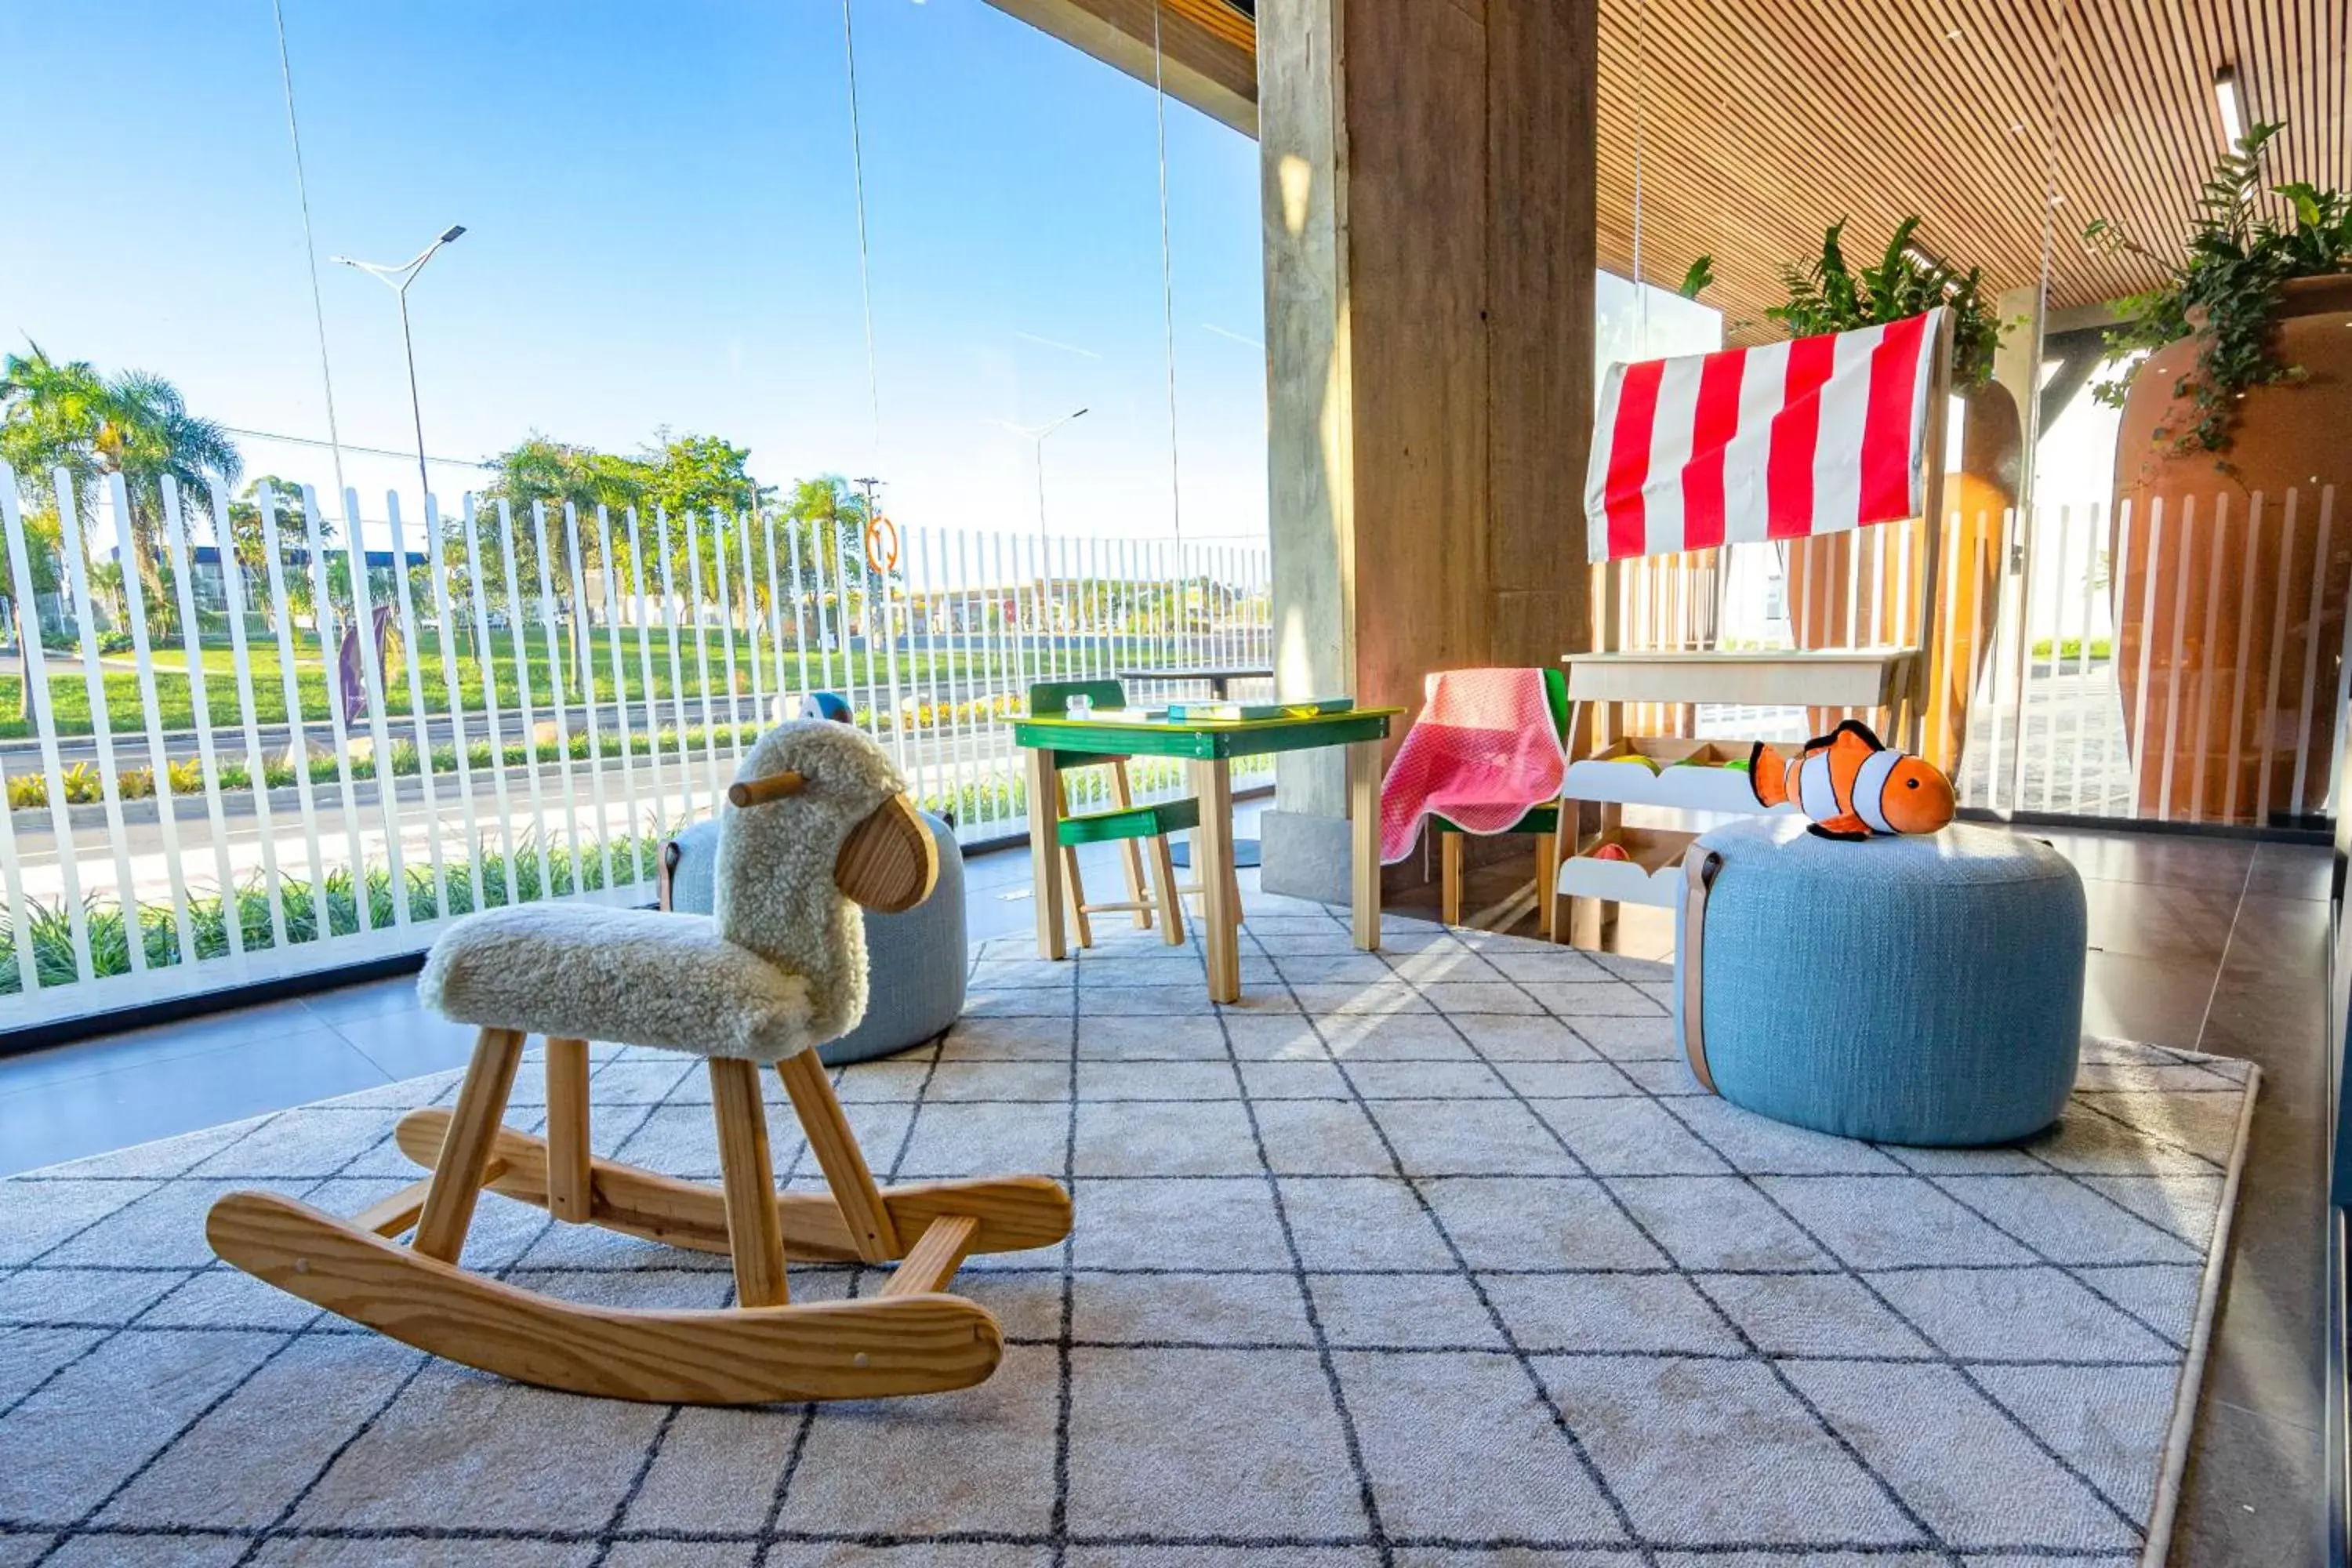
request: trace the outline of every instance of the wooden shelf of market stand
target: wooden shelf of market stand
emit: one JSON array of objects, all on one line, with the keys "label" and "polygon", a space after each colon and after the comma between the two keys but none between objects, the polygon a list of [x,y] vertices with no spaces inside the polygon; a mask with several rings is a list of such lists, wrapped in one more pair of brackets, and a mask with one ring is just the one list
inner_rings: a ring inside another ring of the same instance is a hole
[{"label": "wooden shelf of market stand", "polygon": [[1568,668],[1571,700],[1606,703],[1649,702],[1891,709],[1904,690],[1917,647],[1883,647],[1850,649],[1667,650],[1577,653],[1561,656]]},{"label": "wooden shelf of market stand", "polygon": [[[1553,895],[1571,899],[1570,920],[1562,929],[1598,946],[1612,904],[1631,903],[1671,909],[1680,900],[1679,866],[1696,831],[1623,826],[1621,808],[1629,804],[1679,810],[1751,815],[1792,811],[1794,806],[1761,807],[1755,797],[1748,771],[1727,765],[1750,757],[1753,742],[1633,736],[1619,738],[1595,755],[1569,764],[1561,789],[1563,823],[1579,821],[1579,806],[1587,801],[1601,805],[1600,832],[1580,837],[1575,856],[1562,859]],[[1594,858],[1593,851],[1612,843],[1626,851],[1626,860]]]},{"label": "wooden shelf of market stand", "polygon": [[[1557,888],[1558,895],[1601,901],[1605,904],[1631,903],[1672,909],[1679,899],[1679,869],[1685,849],[1699,836],[1694,831],[1623,826],[1620,825],[1580,838],[1577,855],[1563,861]],[[1598,858],[1593,852],[1606,846],[1613,846],[1626,852],[1624,860]]]},{"label": "wooden shelf of market stand", "polygon": [[1570,763],[1560,791],[1563,800],[1729,813],[1756,813],[1763,809],[1756,802],[1747,771],[1727,764],[1746,762],[1753,750],[1752,742],[1634,736],[1619,738],[1593,756]]}]

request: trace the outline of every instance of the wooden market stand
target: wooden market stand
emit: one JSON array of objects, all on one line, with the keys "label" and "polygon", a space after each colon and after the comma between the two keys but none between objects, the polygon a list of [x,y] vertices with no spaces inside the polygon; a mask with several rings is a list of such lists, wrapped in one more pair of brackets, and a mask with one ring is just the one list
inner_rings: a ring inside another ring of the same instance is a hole
[{"label": "wooden market stand", "polygon": [[[1555,926],[1575,945],[1600,948],[1619,902],[1674,909],[1682,898],[1681,862],[1696,831],[1624,826],[1625,805],[1717,813],[1759,813],[1748,774],[1727,764],[1747,759],[1752,742],[1627,735],[1621,721],[1625,704],[1786,706],[1872,710],[1888,743],[1919,751],[1932,689],[1952,351],[1952,321],[1947,312],[1937,330],[1927,399],[1923,510],[1927,522],[1916,646],[1776,650],[1629,650],[1618,648],[1618,562],[1600,566],[1598,651],[1564,654],[1573,713],[1570,734],[1580,734],[1587,705],[1592,706],[1594,754],[1570,763],[1564,778],[1552,897],[1570,899],[1567,924]],[[1595,805],[1597,826],[1586,824],[1581,806]],[[1625,858],[1595,858],[1605,846],[1614,846]]]}]

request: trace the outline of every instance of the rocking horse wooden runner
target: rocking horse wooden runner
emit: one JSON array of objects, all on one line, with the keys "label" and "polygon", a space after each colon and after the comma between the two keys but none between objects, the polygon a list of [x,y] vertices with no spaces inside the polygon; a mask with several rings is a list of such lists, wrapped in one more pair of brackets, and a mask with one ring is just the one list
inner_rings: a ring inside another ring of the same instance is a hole
[{"label": "rocking horse wooden runner", "polygon": [[[455,1108],[414,1110],[397,1127],[397,1144],[432,1175],[347,1220],[271,1193],[234,1192],[213,1206],[206,1233],[223,1259],[278,1288],[431,1353],[523,1382],[608,1398],[709,1405],[887,1396],[957,1389],[984,1381],[1002,1359],[1002,1332],[989,1311],[945,1290],[967,1255],[1049,1246],[1069,1234],[1071,1202],[1056,1182],[1033,1174],[878,1188],[813,1047],[853,1026],[866,1002],[862,927],[850,901],[893,912],[922,901],[937,876],[936,847],[877,745],[847,726],[809,721],[778,726],[756,744],[729,797],[712,918],[545,903],[494,910],[460,922],[436,946],[419,984],[428,1005],[482,1031]],[[457,1260],[484,1187],[566,1220],[731,1258],[740,1306],[719,1310],[623,1310],[569,1303],[474,1273]],[[589,1037],[707,1056],[723,1183],[719,1190],[593,1156],[589,1140]],[[775,1065],[830,1192],[778,1194],[758,1080],[764,1063]],[[877,1297],[791,1305],[787,1258],[899,1264]],[[545,1036],[549,1135],[542,1141],[500,1124],[526,1037]]]}]

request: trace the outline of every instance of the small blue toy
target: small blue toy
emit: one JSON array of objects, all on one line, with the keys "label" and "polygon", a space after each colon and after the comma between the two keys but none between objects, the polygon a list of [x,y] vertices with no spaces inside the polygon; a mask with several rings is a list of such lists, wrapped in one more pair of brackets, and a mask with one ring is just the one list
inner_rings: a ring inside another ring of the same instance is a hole
[{"label": "small blue toy", "polygon": [[803,719],[819,719],[845,723],[853,722],[853,711],[845,695],[832,691],[814,691],[803,695],[797,717]]}]

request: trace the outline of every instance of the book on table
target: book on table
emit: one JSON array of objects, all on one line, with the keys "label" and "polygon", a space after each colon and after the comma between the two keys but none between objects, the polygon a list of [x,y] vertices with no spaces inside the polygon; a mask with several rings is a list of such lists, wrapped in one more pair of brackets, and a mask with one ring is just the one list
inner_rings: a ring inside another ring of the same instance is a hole
[{"label": "book on table", "polygon": [[1306,719],[1348,712],[1354,709],[1353,698],[1338,697],[1264,702],[1238,702],[1223,700],[1171,704],[1167,710],[1169,721],[1182,723],[1216,723],[1292,719]]}]

